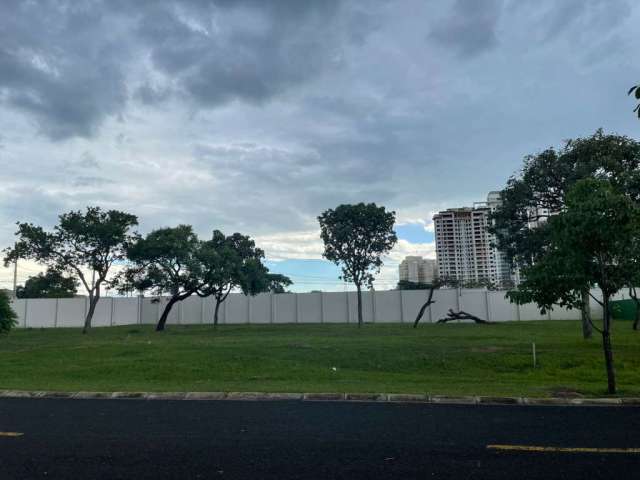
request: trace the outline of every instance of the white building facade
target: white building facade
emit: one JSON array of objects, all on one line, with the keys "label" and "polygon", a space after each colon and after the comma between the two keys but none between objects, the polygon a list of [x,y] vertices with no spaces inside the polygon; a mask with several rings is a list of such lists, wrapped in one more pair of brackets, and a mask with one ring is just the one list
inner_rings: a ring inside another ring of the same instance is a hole
[{"label": "white building facade", "polygon": [[415,283],[432,283],[438,276],[438,272],[436,260],[430,259],[425,259],[420,256],[408,256],[399,264],[399,277],[400,281],[407,281]]},{"label": "white building facade", "polygon": [[440,212],[433,216],[435,234],[437,265],[441,277],[454,279],[464,282],[476,282],[487,281],[496,285],[505,285],[514,281],[506,256],[493,246],[494,238],[488,231],[490,219],[488,215],[499,206],[501,201],[499,192],[490,192],[486,202],[475,203],[473,207],[451,208]]}]

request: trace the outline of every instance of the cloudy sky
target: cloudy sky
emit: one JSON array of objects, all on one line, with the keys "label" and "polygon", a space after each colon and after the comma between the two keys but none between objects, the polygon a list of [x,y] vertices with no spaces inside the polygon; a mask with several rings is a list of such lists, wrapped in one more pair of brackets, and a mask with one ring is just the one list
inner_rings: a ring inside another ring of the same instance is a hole
[{"label": "cloudy sky", "polygon": [[[398,261],[407,253],[434,257],[431,215],[439,209],[467,205],[485,198],[488,191],[501,188],[524,156],[576,136],[588,135],[599,127],[638,138],[640,130],[627,89],[640,79],[639,44],[640,5],[632,0],[455,0],[451,1],[371,0],[332,1],[202,0],[175,1],[77,0],[33,1],[1,0],[0,15],[0,247],[12,245],[15,220],[51,226],[60,212],[92,205],[122,209],[139,215],[141,231],[188,222],[204,237],[214,228],[251,234],[266,251],[273,269],[292,275],[299,290],[340,289],[335,268],[322,261],[316,216],[325,209],[346,202],[372,201],[397,211],[399,242],[380,277],[378,289],[395,285]],[[20,268],[21,281],[37,269],[28,263]],[[0,286],[10,286],[10,271],[1,270]]]}]

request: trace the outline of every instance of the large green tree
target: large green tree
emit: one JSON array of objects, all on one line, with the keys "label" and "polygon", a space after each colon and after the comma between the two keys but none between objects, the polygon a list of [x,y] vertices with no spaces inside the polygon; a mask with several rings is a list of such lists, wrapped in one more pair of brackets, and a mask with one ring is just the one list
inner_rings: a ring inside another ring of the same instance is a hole
[{"label": "large green tree", "polygon": [[156,295],[170,294],[170,296],[157,323],[156,331],[163,331],[169,314],[176,303],[184,300],[196,292],[202,281],[200,277],[201,271],[198,254],[201,244],[190,225],[180,225],[176,227],[161,228],[151,232],[145,237],[139,237],[127,247],[127,254],[130,264],[120,277],[120,290],[126,290],[135,289],[141,291],[149,290]]},{"label": "large green tree", "polygon": [[[89,306],[85,319],[83,333],[87,333],[96,307],[101,295],[102,287],[112,285],[109,275],[114,264],[124,261],[126,245],[133,239],[130,229],[138,223],[135,215],[115,210],[104,211],[98,207],[89,207],[84,211],[73,211],[60,215],[58,223],[51,232],[31,223],[18,223],[18,229],[16,233],[18,240],[13,248],[5,250],[5,266],[21,258],[30,259],[58,271],[76,275],[88,293],[89,299]],[[87,278],[87,272],[93,272],[94,279]]]},{"label": "large green tree", "polygon": [[227,236],[215,229],[210,240],[203,242],[198,253],[201,271],[200,283],[197,294],[202,297],[212,296],[215,301],[213,324],[217,328],[219,317],[219,308],[233,290],[239,290],[248,295],[271,291],[284,291],[284,287],[292,283],[290,279],[283,275],[269,273],[268,269],[263,263],[264,253],[250,237],[237,233]]},{"label": "large green tree", "polygon": [[[532,265],[547,251],[550,240],[547,220],[565,209],[567,191],[581,179],[606,179],[617,189],[633,200],[640,200],[640,143],[625,136],[606,134],[599,129],[593,136],[566,141],[561,149],[550,148],[538,154],[526,157],[521,171],[510,178],[502,192],[502,204],[492,215],[491,231],[495,234],[498,247],[505,252],[514,266],[525,268]],[[589,319],[589,292],[584,289],[580,291],[584,338],[591,336],[591,323]]]},{"label": "large green tree", "polygon": [[6,291],[0,289],[0,334],[5,334],[9,332],[17,323],[17,316],[12,307],[10,298]]},{"label": "large green tree", "polygon": [[323,257],[342,267],[342,280],[355,283],[357,291],[358,324],[360,328],[363,322],[362,311],[362,298],[361,291],[363,286],[371,288],[375,277],[383,263],[382,256],[388,253],[398,240],[393,228],[395,221],[395,212],[386,210],[384,206],[378,206],[374,203],[361,203],[352,205],[347,204],[340,205],[334,209],[329,209],[322,213],[318,218],[321,230],[321,237],[324,243]]},{"label": "large green tree", "polygon": [[523,268],[524,280],[517,290],[509,292],[510,298],[519,303],[535,302],[543,312],[556,306],[581,307],[583,302],[581,291],[597,287],[602,291],[602,298],[592,297],[602,306],[603,318],[601,327],[593,326],[601,335],[607,375],[609,393],[616,393],[616,383],[611,334],[611,315],[610,302],[613,295],[627,285],[640,257],[640,250],[637,245],[640,234],[640,210],[637,203],[616,189],[609,181],[600,179],[584,179],[578,181],[567,193],[563,210],[547,220],[547,244],[543,252],[537,254],[535,262]]},{"label": "large green tree", "polygon": [[44,273],[40,273],[27,279],[24,286],[18,286],[16,292],[17,298],[71,298],[75,296],[77,292],[78,282],[75,278],[66,276],[61,272],[53,269],[49,269]]}]

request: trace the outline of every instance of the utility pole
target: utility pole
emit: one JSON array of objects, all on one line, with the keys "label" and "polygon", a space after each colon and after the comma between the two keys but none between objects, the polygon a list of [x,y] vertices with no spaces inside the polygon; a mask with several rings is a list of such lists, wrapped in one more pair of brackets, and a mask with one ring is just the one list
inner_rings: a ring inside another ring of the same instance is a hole
[{"label": "utility pole", "polygon": [[13,299],[17,298],[17,269],[18,263],[17,258],[14,262],[13,282]]}]

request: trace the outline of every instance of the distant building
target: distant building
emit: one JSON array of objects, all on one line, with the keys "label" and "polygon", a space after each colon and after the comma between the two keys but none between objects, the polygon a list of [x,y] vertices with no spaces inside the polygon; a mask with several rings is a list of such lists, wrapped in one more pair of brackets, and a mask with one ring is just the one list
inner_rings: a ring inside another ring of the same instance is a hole
[{"label": "distant building", "polygon": [[436,261],[432,259],[425,259],[420,256],[408,256],[399,264],[399,280],[417,283],[432,283],[438,276],[438,269]]},{"label": "distant building", "polygon": [[504,285],[513,281],[514,277],[511,273],[508,260],[505,255],[493,246],[494,238],[487,230],[490,221],[489,214],[499,206],[501,201],[499,192],[489,192],[486,202],[480,202],[474,203],[473,207],[451,208],[440,212],[433,216],[435,233],[437,265],[441,277],[453,278],[462,282],[473,282],[488,281],[496,285]]}]

